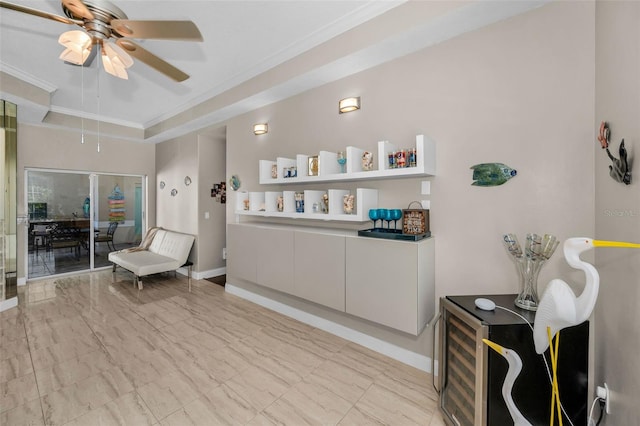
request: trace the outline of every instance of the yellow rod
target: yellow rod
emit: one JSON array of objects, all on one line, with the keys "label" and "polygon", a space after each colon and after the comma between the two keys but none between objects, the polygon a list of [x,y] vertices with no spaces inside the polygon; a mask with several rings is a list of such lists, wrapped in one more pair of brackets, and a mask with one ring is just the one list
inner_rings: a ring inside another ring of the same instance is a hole
[{"label": "yellow rod", "polygon": [[554,357],[553,342],[550,327],[547,327],[548,341],[549,339],[549,346],[551,361],[553,376],[552,374],[553,379],[552,384],[552,394],[550,410],[551,414],[550,415],[550,426],[554,426],[555,412],[555,399],[556,395],[555,390],[555,366]]},{"label": "yellow rod", "polygon": [[559,340],[560,336],[560,332],[556,333],[555,353],[554,382],[555,387],[557,411],[558,415],[559,425],[563,426],[563,418],[561,409],[561,405],[559,391],[557,376],[558,360]]},{"label": "yellow rod", "polygon": [[592,240],[594,248],[595,247],[608,247],[631,248],[640,248],[640,244],[635,243],[623,242],[612,241],[596,240]]}]

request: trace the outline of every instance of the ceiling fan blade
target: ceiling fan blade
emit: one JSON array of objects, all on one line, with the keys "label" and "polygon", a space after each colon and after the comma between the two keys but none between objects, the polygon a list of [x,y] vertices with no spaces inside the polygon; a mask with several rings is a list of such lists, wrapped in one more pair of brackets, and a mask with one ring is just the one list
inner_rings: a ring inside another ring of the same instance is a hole
[{"label": "ceiling fan blade", "polygon": [[110,23],[112,30],[124,37],[147,39],[161,39],[174,40],[197,41],[202,41],[203,38],[197,26],[191,21],[149,21],[118,19],[113,19]]},{"label": "ceiling fan blade", "polygon": [[189,78],[189,75],[183,72],[130,40],[126,39],[116,39],[116,44],[124,49],[128,54],[160,72],[161,73],[178,82],[184,81]]},{"label": "ceiling fan blade", "polygon": [[0,1],[0,7],[24,13],[48,19],[67,24],[71,24],[82,25],[83,21],[72,19],[65,17],[53,14],[39,10],[3,1]]},{"label": "ceiling fan blade", "polygon": [[72,12],[75,17],[81,17],[90,20],[96,19],[93,14],[87,7],[82,0],[62,0],[63,7],[67,9]]}]

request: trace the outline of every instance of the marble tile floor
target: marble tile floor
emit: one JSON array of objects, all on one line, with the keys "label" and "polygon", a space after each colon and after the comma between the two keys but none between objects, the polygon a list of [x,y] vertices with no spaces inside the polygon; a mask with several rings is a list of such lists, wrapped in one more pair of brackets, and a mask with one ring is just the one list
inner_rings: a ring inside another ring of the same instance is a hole
[{"label": "marble tile floor", "polygon": [[56,279],[56,297],[35,303],[28,303],[21,297],[17,308],[0,313],[0,425],[270,425],[274,424],[295,425],[356,425],[371,424],[440,426],[445,424],[438,412],[430,375],[325,332],[225,293],[223,287],[204,280],[193,280],[192,293],[187,292],[186,277],[161,274],[147,278],[142,293],[133,288],[131,275],[125,271],[116,273],[116,282],[112,284],[109,270]]}]

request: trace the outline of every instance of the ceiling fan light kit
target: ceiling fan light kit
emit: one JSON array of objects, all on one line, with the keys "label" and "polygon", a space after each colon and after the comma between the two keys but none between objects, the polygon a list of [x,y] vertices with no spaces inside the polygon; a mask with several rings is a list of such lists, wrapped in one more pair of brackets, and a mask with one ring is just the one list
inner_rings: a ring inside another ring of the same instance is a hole
[{"label": "ceiling fan light kit", "polygon": [[74,30],[62,33],[57,42],[67,48],[60,54],[59,58],[67,62],[77,65],[82,65],[88,57],[91,51],[92,40],[88,34],[79,30]]},{"label": "ceiling fan light kit", "polygon": [[116,44],[105,42],[102,47],[102,60],[105,71],[110,74],[123,79],[128,79],[128,75],[126,69],[133,65],[133,61],[129,54],[128,54],[120,47]]},{"label": "ceiling fan light kit", "polygon": [[0,0],[0,7],[68,24],[79,25],[83,30],[68,31],[62,34],[58,42],[66,47],[60,57],[63,61],[82,66],[90,55],[93,46],[98,45],[104,68],[110,74],[123,79],[129,78],[126,69],[132,66],[134,58],[146,64],[157,71],[176,81],[184,81],[190,76],[136,44],[129,38],[192,41],[203,41],[202,35],[196,25],[191,21],[129,20],[126,14],[112,3],[102,0],[61,0],[62,9],[67,17],[61,16]]}]

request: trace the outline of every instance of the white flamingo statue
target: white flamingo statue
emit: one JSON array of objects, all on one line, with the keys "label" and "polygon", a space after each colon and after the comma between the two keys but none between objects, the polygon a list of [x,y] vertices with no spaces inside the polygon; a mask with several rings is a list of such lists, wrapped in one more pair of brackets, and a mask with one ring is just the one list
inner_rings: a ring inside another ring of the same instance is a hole
[{"label": "white flamingo statue", "polygon": [[595,306],[599,290],[599,275],[596,269],[590,264],[581,260],[579,256],[583,252],[594,247],[607,247],[640,248],[640,244],[621,242],[595,240],[583,237],[566,239],[563,248],[566,261],[572,267],[583,271],[586,279],[585,286],[582,293],[577,298],[566,282],[559,279],[552,280],[542,295],[535,317],[533,334],[535,349],[538,354],[543,354],[552,343],[552,338],[557,335],[555,344],[550,350],[552,369],[552,392],[550,425],[554,424],[555,413],[557,412],[560,426],[562,426],[562,417],[557,375],[559,330],[580,324],[589,318]]},{"label": "white flamingo statue", "polygon": [[483,339],[483,342],[501,355],[507,360],[509,367],[502,386],[502,395],[508,410],[514,422],[514,426],[531,426],[531,423],[524,417],[515,404],[511,395],[513,386],[517,377],[520,373],[522,368],[522,362],[520,356],[514,350],[503,347],[487,339]]},{"label": "white flamingo statue", "polygon": [[594,247],[609,247],[640,248],[640,244],[621,242],[595,240],[588,238],[581,237],[566,239],[563,248],[566,261],[571,267],[584,271],[586,280],[584,290],[577,298],[567,283],[559,279],[555,279],[550,282],[543,294],[536,313],[533,333],[536,352],[540,354],[544,353],[549,346],[547,327],[551,330],[551,337],[564,328],[581,324],[589,318],[594,308],[597,299],[599,288],[599,275],[595,267],[579,258],[581,253]]}]

